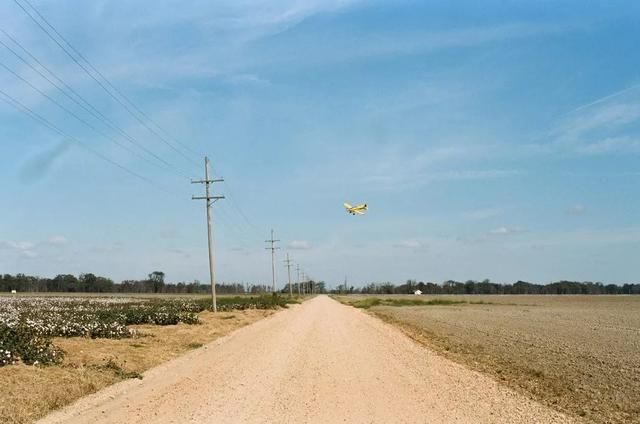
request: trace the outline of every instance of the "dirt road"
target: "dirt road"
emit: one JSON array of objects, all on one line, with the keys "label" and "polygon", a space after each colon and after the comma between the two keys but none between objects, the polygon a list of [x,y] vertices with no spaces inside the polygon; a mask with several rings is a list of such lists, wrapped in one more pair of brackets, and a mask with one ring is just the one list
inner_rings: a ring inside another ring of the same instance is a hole
[{"label": "dirt road", "polygon": [[338,303],[325,296],[320,296],[233,333],[187,355],[147,372],[142,380],[125,381],[84,399],[44,419],[41,423],[266,423],[332,423],[337,422],[360,423],[568,423],[572,420],[499,385],[491,379],[447,360],[418,345],[394,328],[361,311]]}]

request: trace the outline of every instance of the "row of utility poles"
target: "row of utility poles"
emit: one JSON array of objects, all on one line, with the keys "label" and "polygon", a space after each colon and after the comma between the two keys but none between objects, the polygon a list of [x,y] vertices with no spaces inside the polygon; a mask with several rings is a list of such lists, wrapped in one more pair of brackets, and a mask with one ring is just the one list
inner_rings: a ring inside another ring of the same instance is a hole
[{"label": "row of utility poles", "polygon": [[[218,195],[211,195],[210,184],[225,181],[221,178],[215,179],[209,179],[209,161],[206,156],[204,160],[205,168],[205,176],[203,180],[192,180],[191,184],[204,184],[205,188],[205,196],[192,196],[192,200],[205,200],[207,221],[209,261],[209,268],[213,311],[217,313],[217,304],[215,286],[215,266],[214,249],[212,233],[211,206],[218,200],[224,199],[226,196]],[[296,265],[298,296],[316,292],[315,291],[314,283],[302,272],[302,285],[300,279],[301,270],[298,263]],[[275,258],[275,251],[281,249],[275,245],[281,240],[275,239],[274,229],[271,229],[271,238],[265,242],[271,245],[265,249],[271,250],[272,262],[272,292],[276,293]],[[293,292],[291,280],[291,268],[292,262],[287,252],[287,258],[284,262],[288,272],[289,295],[293,297]]]},{"label": "row of utility poles", "polygon": [[[299,264],[296,264],[297,279],[296,283],[298,290],[298,296],[315,292],[315,284],[309,279],[307,275],[302,272],[302,285],[300,279],[300,269]],[[264,249],[271,251],[272,263],[272,292],[276,293],[276,285],[275,266],[276,258],[275,251],[281,249],[275,245],[281,240],[275,238],[275,233],[273,229],[271,231],[271,238],[264,241],[270,245]],[[284,265],[287,269],[289,292],[290,296],[293,296],[293,289],[291,279],[291,270],[292,262],[288,252],[284,261]]]}]

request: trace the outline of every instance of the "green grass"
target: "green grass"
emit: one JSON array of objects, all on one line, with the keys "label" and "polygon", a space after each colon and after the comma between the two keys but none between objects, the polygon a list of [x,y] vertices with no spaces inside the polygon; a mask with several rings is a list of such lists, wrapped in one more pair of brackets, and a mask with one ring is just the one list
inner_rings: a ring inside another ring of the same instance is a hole
[{"label": "green grass", "polygon": [[234,319],[235,317],[235,315],[230,315],[228,316],[220,316],[219,319],[224,320]]},{"label": "green grass", "polygon": [[365,299],[359,300],[348,304],[357,308],[366,309],[376,306],[392,306],[396,307],[409,306],[422,306],[445,305],[464,304],[468,303],[467,301],[446,299],[432,299],[428,300],[416,299],[409,299],[403,298],[399,299],[377,298],[369,298]]},{"label": "green grass", "polygon": [[105,370],[113,372],[114,375],[121,379],[141,379],[143,378],[142,374],[136,371],[127,371],[122,368],[119,364],[117,364],[113,358],[111,358],[103,364],[95,366],[93,367],[100,370]]},{"label": "green grass", "polygon": [[387,304],[391,306],[412,306],[435,305],[448,305],[468,303],[466,301],[462,301],[447,299],[432,299],[428,300],[414,299],[389,299]]},{"label": "green grass", "polygon": [[350,305],[357,308],[368,309],[373,306],[377,306],[381,304],[381,299],[377,298],[367,298],[369,299],[360,300],[349,304],[352,304]]}]

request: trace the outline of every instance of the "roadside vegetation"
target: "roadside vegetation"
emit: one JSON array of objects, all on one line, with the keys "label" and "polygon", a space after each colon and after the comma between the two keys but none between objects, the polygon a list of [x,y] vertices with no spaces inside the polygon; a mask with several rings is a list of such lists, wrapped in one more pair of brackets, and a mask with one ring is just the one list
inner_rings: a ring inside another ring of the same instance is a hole
[{"label": "roadside vegetation", "polygon": [[339,300],[357,308],[366,309],[376,306],[421,306],[444,305],[451,305],[468,303],[467,301],[446,299],[433,299],[425,300],[417,298],[386,298],[372,297],[359,300],[355,300],[351,301],[347,298],[339,298]]},{"label": "roadside vegetation", "polygon": [[[148,324],[156,325],[199,324],[198,313],[210,308],[211,301],[205,298],[191,299],[92,298],[72,297],[0,297],[0,366],[23,362],[27,364],[49,364],[57,362],[64,354],[51,343],[51,337],[80,337],[116,339],[134,337],[137,332],[129,326],[135,325]],[[223,311],[254,309],[274,309],[286,306],[291,300],[275,295],[265,295],[256,297],[221,297],[218,302],[218,310]]]},{"label": "roadside vegetation", "polygon": [[210,311],[211,297],[180,297],[164,298],[154,297],[18,296],[12,295],[0,296],[0,386],[4,388],[0,406],[0,422],[29,423],[85,395],[126,378],[141,378],[145,370],[199,347],[238,328],[265,317],[297,300],[269,294],[260,296],[218,296],[218,314]]}]

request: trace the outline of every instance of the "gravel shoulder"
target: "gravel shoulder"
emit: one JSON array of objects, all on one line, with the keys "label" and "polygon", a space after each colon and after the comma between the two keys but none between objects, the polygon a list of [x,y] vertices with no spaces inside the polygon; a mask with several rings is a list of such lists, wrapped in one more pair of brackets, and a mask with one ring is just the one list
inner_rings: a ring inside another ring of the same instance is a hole
[{"label": "gravel shoulder", "polygon": [[397,329],[359,310],[341,304],[325,296],[319,296],[232,333],[186,355],[146,372],[143,380],[129,380],[107,388],[43,419],[39,423],[206,423],[336,422],[399,423],[570,423],[576,421],[499,384],[495,380],[450,361],[419,345]]}]

